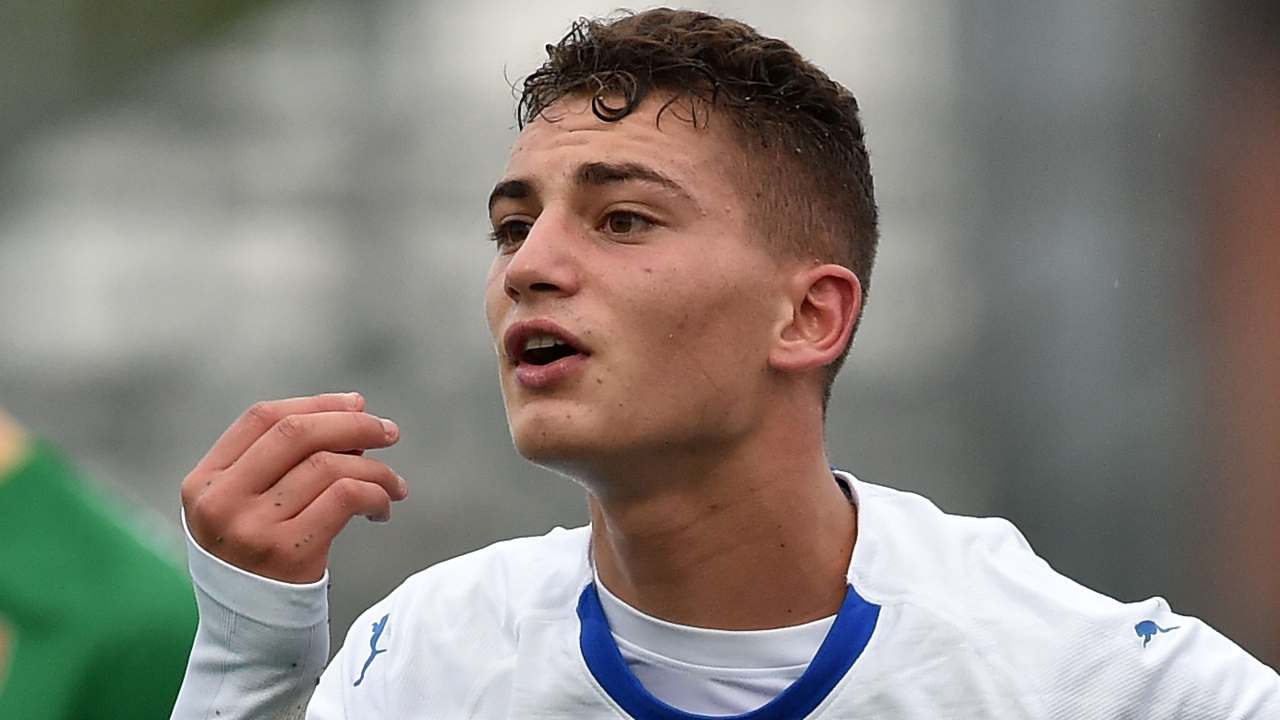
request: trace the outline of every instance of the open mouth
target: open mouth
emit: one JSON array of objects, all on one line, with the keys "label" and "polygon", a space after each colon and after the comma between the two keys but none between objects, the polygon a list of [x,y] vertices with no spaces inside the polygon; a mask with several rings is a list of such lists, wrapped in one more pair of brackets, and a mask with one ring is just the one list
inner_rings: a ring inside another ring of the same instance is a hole
[{"label": "open mouth", "polygon": [[503,353],[513,372],[513,378],[521,387],[531,390],[539,390],[557,387],[570,378],[583,372],[586,359],[592,355],[591,350],[567,330],[549,318],[542,318],[515,323],[504,332]]},{"label": "open mouth", "polygon": [[562,359],[582,354],[565,340],[548,334],[537,334],[526,339],[517,357],[517,362],[540,366],[548,365]]},{"label": "open mouth", "polygon": [[584,359],[591,354],[574,336],[554,322],[546,319],[518,323],[509,328],[504,338],[505,354],[514,367],[530,370],[554,365],[561,368],[560,362],[575,359]]}]

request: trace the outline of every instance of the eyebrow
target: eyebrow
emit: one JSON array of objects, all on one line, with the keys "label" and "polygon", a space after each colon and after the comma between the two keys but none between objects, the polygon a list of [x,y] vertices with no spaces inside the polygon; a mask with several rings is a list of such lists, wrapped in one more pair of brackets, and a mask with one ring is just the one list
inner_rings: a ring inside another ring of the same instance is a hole
[{"label": "eyebrow", "polygon": [[578,168],[575,179],[579,185],[596,187],[627,182],[642,182],[656,185],[673,192],[689,200],[693,200],[684,187],[674,180],[654,169],[642,164],[633,162],[619,163],[590,162],[582,165]]},{"label": "eyebrow", "polygon": [[523,180],[514,179],[499,182],[491,192],[487,202],[490,213],[494,205],[499,199],[524,199],[533,195],[533,189],[530,183]]},{"label": "eyebrow", "polygon": [[[631,162],[620,163],[588,162],[578,167],[574,179],[577,185],[589,187],[599,187],[630,182],[640,182],[656,185],[673,193],[690,202],[694,202],[692,197],[686,189],[676,181],[656,170],[641,163]],[[520,179],[512,179],[499,182],[491,192],[488,201],[490,212],[498,199],[527,199],[535,194],[534,188],[531,182]]]}]

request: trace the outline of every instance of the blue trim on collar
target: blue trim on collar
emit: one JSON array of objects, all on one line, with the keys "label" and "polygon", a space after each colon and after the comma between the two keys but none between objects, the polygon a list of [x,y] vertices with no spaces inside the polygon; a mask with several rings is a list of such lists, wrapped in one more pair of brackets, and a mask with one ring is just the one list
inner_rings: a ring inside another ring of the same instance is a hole
[{"label": "blue trim on collar", "polygon": [[747,713],[731,716],[709,716],[685,712],[666,704],[649,693],[629,669],[612,636],[593,581],[581,593],[577,607],[580,624],[580,646],[583,657],[593,677],[611,698],[632,717],[647,720],[794,720],[807,716],[823,701],[846,674],[863,651],[875,629],[881,607],[862,599],[851,585],[827,635],[803,674],[779,695],[763,706]]}]

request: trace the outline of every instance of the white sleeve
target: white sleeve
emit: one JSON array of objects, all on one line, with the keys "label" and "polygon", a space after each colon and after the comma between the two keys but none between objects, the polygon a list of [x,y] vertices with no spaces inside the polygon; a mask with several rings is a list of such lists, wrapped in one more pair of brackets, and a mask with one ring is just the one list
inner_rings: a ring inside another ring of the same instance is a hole
[{"label": "white sleeve", "polygon": [[171,716],[172,720],[293,720],[305,717],[327,720],[342,719],[341,709],[333,707],[323,715],[306,711],[328,655],[327,589],[328,574],[311,584],[291,584],[254,575],[222,561],[201,548],[187,531],[188,558],[199,610],[199,624],[181,689]]},{"label": "white sleeve", "polygon": [[1137,604],[1117,604],[1117,615],[1092,625],[1088,637],[1078,636],[1074,651],[1059,672],[1053,695],[1058,709],[1053,718],[1119,717],[1149,720],[1172,718],[1212,718],[1216,720],[1267,720],[1280,717],[1280,675],[1198,618],[1173,613],[1162,598],[1152,598]]},{"label": "white sleeve", "polygon": [[1144,661],[1133,668],[1133,675],[1146,678],[1140,695],[1136,688],[1130,690],[1132,717],[1157,719],[1174,717],[1219,718],[1226,720],[1264,720],[1280,717],[1280,676],[1273,669],[1251,656],[1232,641],[1199,619],[1172,613],[1163,599],[1154,598],[1132,606],[1147,609],[1142,626],[1134,626],[1135,644],[1141,636],[1143,649],[1132,653]]},{"label": "white sleeve", "polygon": [[[390,678],[385,671],[392,660],[403,660],[398,657],[384,658],[390,648],[400,649],[399,616],[394,623],[389,621],[392,600],[384,599],[367,610],[353,623],[342,645],[319,679],[307,710],[307,720],[347,720],[351,718],[370,718],[401,717],[404,713],[389,711],[386,700],[414,692],[411,688],[400,687],[396,679]],[[372,644],[373,632],[377,635]]]},{"label": "white sleeve", "polygon": [[1175,614],[1165,600],[1158,597],[1127,604],[1092,590],[1054,571],[1044,560],[1035,555],[1019,532],[1005,521],[982,520],[982,531],[966,549],[976,569],[967,576],[981,601],[967,611],[977,642],[1044,702],[1047,717],[1062,720],[1085,718],[1124,718],[1128,720],[1280,720],[1280,675],[1195,616]]}]

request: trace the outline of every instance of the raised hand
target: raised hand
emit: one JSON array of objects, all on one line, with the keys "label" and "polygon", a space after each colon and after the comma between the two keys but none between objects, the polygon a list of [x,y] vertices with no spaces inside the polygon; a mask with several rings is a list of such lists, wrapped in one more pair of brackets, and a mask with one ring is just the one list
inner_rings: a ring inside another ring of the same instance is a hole
[{"label": "raised hand", "polygon": [[323,576],[331,543],[352,517],[360,513],[380,522],[389,518],[391,502],[404,499],[409,492],[402,478],[383,462],[363,455],[363,450],[387,447],[399,440],[399,429],[393,422],[365,412],[365,399],[355,392],[257,402],[232,424],[182,482],[182,501],[190,533],[203,548],[228,563],[262,576],[293,583],[314,582]]}]

